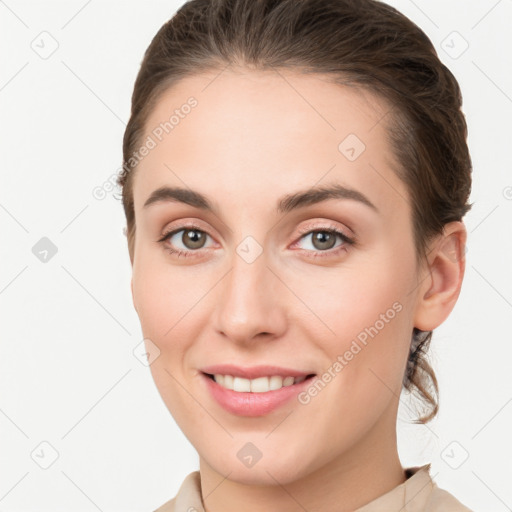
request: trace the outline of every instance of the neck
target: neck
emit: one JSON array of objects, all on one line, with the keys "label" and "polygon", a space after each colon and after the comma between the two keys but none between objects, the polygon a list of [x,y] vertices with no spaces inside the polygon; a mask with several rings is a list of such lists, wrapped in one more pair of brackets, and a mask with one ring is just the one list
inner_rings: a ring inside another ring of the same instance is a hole
[{"label": "neck", "polygon": [[317,510],[329,512],[349,512],[361,507],[395,488],[407,479],[400,462],[397,449],[395,423],[392,429],[385,429],[388,435],[383,436],[383,426],[379,421],[371,431],[356,445],[351,448],[349,453],[344,453],[318,469],[284,486],[277,482],[273,485],[249,485],[236,482],[225,478],[200,458],[200,472],[203,501],[206,512],[232,512],[236,511],[253,512],[264,510],[270,512]]}]

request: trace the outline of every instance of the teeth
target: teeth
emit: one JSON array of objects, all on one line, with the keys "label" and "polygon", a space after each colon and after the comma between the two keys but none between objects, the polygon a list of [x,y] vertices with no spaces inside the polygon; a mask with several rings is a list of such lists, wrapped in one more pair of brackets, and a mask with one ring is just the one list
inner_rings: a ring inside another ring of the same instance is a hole
[{"label": "teeth", "polygon": [[250,392],[251,390],[251,382],[250,380],[238,377],[234,377],[233,385],[233,389],[234,391],[243,392]]},{"label": "teeth", "polygon": [[249,379],[227,375],[215,374],[214,377],[215,382],[225,388],[239,392],[251,392],[260,393],[280,389],[281,387],[293,385],[293,384],[303,382],[306,378],[305,376],[299,377],[288,376],[284,378],[280,376],[261,377],[253,379]]}]

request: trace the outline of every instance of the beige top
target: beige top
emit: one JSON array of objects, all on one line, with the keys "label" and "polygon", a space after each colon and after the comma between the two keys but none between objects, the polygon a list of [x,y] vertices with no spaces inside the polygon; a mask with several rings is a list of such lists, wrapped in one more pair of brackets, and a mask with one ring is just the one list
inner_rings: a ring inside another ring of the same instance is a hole
[{"label": "beige top", "polygon": [[[440,489],[430,476],[430,463],[423,466],[405,469],[407,480],[390,491],[358,509],[354,512],[472,512],[447,491]],[[198,470],[189,474],[184,480],[175,497],[153,512],[205,512],[201,496],[200,475]]]}]

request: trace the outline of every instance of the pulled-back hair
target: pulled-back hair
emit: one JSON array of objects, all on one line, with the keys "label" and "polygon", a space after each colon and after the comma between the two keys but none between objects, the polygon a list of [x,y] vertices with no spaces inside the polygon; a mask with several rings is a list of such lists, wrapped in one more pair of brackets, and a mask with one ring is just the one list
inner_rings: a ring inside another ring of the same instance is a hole
[{"label": "pulled-back hair", "polygon": [[[160,29],[145,52],[133,91],[131,114],[123,139],[123,167],[118,177],[127,223],[128,249],[133,263],[136,229],[133,196],[133,176],[136,168],[131,157],[141,144],[148,118],[163,92],[183,78],[208,71],[219,70],[231,65],[257,70],[285,69],[328,76],[333,82],[370,91],[385,102],[389,109],[384,120],[389,141],[399,166],[395,171],[407,187],[410,197],[417,261],[425,259],[429,240],[442,232],[445,224],[462,219],[471,206],[468,202],[471,186],[471,160],[467,144],[467,131],[460,88],[454,76],[440,60],[430,40],[418,26],[391,6],[375,0],[192,0],[187,2]],[[433,332],[413,329],[410,354],[403,382],[404,387],[421,398],[427,410],[416,422],[426,423],[438,412],[438,387],[436,378],[426,356]]]}]

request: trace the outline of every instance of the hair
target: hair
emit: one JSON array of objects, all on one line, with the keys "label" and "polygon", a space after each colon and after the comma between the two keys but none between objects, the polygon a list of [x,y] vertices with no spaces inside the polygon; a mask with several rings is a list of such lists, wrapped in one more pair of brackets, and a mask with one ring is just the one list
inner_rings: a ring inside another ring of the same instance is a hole
[{"label": "hair", "polygon": [[[133,264],[136,227],[133,197],[133,180],[137,159],[133,159],[145,133],[147,119],[162,94],[183,78],[204,72],[219,70],[231,65],[257,70],[288,69],[303,73],[316,73],[331,78],[335,83],[370,91],[390,108],[386,115],[386,132],[398,166],[395,171],[409,191],[417,261],[425,260],[430,239],[442,232],[445,224],[462,218],[472,206],[467,202],[470,194],[472,165],[467,144],[467,126],[462,109],[462,95],[456,79],[439,58],[429,38],[418,26],[394,8],[377,0],[192,0],[187,2],[160,29],[145,52],[134,86],[130,117],[123,138],[123,166],[116,181],[122,189],[122,200],[127,223],[126,233],[130,257]],[[438,413],[438,383],[434,372],[426,357],[433,332],[413,329],[407,366],[403,379],[403,387],[419,398],[427,411],[415,423],[427,423]]]}]

